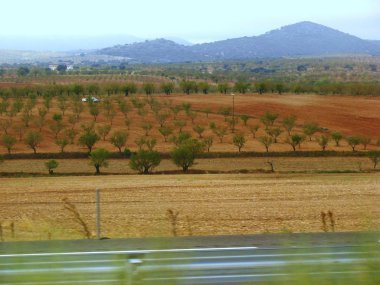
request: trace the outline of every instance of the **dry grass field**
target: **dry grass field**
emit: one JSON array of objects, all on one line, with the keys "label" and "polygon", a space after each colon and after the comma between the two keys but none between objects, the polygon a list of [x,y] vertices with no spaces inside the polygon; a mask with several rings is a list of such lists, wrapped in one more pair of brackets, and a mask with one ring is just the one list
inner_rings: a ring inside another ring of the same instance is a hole
[{"label": "dry grass field", "polygon": [[[68,211],[64,209],[62,199],[67,198],[75,205],[92,232],[95,232],[95,188],[101,189],[103,235],[113,238],[155,236],[171,236],[171,228],[167,213],[168,208],[179,212],[177,229],[179,235],[209,235],[242,234],[277,232],[317,232],[322,230],[321,211],[332,211],[336,221],[336,231],[353,231],[373,229],[379,229],[380,223],[380,175],[372,172],[372,174],[285,174],[234,174],[202,175],[102,176],[15,178],[2,178],[0,186],[1,200],[0,217],[4,240],[15,240],[83,238],[79,231],[81,229]],[[10,227],[14,222],[14,238]]]},{"label": "dry grass field", "polygon": [[[339,131],[346,135],[364,135],[372,137],[372,143],[367,147],[371,149],[376,148],[375,143],[380,137],[380,98],[370,97],[365,97],[306,95],[296,95],[292,94],[276,95],[271,94],[257,95],[247,94],[235,96],[235,111],[236,117],[243,114],[251,116],[248,125],[261,125],[256,137],[265,136],[264,128],[259,119],[267,111],[279,113],[279,118],[274,126],[281,126],[282,119],[289,115],[295,115],[299,118],[294,132],[302,133],[302,126],[307,122],[317,122],[321,127],[329,129],[329,131]],[[159,95],[154,96],[161,105],[167,104],[180,105],[185,102],[191,103],[195,114],[194,124],[183,110],[178,115],[177,120],[185,120],[186,126],[182,129],[197,137],[193,129],[196,124],[205,127],[204,136],[214,136],[214,143],[210,151],[221,152],[233,152],[238,150],[232,143],[232,135],[229,130],[222,143],[209,128],[209,122],[214,122],[220,126],[227,126],[222,115],[218,114],[221,107],[232,107],[232,96],[228,95],[213,94],[205,95],[196,94],[190,95],[177,94],[169,96]],[[128,117],[131,123],[129,131],[125,125],[124,116],[120,111],[115,101],[113,105],[116,112],[110,134],[117,130],[127,131],[129,135],[126,146],[132,150],[138,149],[135,140],[145,135],[142,125],[143,122],[151,123],[153,127],[148,136],[158,139],[156,149],[160,151],[169,151],[173,148],[173,144],[169,142],[164,142],[163,136],[158,131],[159,125],[148,105],[145,106],[143,114],[138,114],[137,109],[132,107]],[[60,113],[57,100],[53,99],[52,106],[47,115],[42,128],[43,140],[37,152],[59,152],[59,147],[54,143],[55,139],[50,127],[53,123],[53,114]],[[265,151],[264,147],[258,140],[253,138],[248,128],[240,120],[236,126],[236,132],[243,133],[247,141],[242,151]],[[42,108],[44,101],[40,98],[33,110],[29,126],[22,131],[23,135],[30,130],[38,130],[36,123],[38,116],[38,108]],[[269,151],[292,151],[291,145],[284,143],[288,135],[284,131],[279,137],[279,142],[272,145]],[[80,124],[94,122],[94,118],[90,114],[86,104],[79,121],[74,127],[78,134],[76,140],[82,131]],[[22,114],[18,113],[12,120],[12,124],[7,131],[12,135],[19,137],[17,129],[22,123]],[[109,123],[105,115],[102,104],[99,104],[100,113],[96,121],[96,129]],[[63,124],[67,130],[72,127],[68,121],[73,112],[72,105],[69,100],[67,110],[63,119]],[[339,148],[332,141],[328,145],[327,150],[349,151],[351,149],[344,140]],[[311,142],[305,141],[302,145],[302,150],[321,150],[315,139]],[[33,152],[21,141],[16,143],[13,152]],[[107,140],[98,142],[94,147],[103,147],[113,151],[118,150]],[[73,144],[66,147],[65,151],[86,151],[86,148]],[[171,127],[176,135],[178,129],[173,124],[174,116],[172,113],[165,125]],[[202,110],[209,108],[212,112],[208,118]],[[0,121],[8,121],[6,114],[0,115]],[[6,153],[6,149],[0,144],[0,153]],[[138,96],[143,101],[147,99],[147,95]],[[315,137],[321,136],[323,133],[317,133]],[[121,98],[129,102],[129,98]],[[61,131],[60,137],[65,132]],[[4,130],[0,130],[1,135]]]}]

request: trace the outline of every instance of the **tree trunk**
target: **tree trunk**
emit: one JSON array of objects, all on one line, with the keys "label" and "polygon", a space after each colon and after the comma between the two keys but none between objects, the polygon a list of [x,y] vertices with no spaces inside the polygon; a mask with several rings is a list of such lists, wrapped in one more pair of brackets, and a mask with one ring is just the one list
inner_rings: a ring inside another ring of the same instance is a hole
[{"label": "tree trunk", "polygon": [[96,175],[99,175],[100,173],[100,166],[96,164],[95,166],[96,170]]}]

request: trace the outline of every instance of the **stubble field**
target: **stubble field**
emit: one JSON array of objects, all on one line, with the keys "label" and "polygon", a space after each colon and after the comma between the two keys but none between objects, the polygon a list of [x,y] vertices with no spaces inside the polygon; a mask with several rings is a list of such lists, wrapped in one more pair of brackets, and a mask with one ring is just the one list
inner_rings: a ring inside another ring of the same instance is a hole
[{"label": "stubble field", "polygon": [[[167,236],[171,235],[171,228],[167,213],[169,209],[179,212],[177,227],[178,235],[213,235],[288,232],[315,232],[322,231],[321,212],[333,211],[337,231],[352,231],[378,229],[380,225],[380,210],[378,206],[380,199],[380,174],[320,174],[316,175],[268,174],[168,175],[141,176],[131,175],[127,176],[77,177],[2,178],[0,186],[1,200],[0,217],[3,227],[4,240],[55,239],[84,238],[80,231],[81,227],[74,221],[72,214],[64,209],[62,199],[67,198],[75,205],[92,232],[95,233],[95,188],[101,188],[102,230],[103,236],[114,238],[128,237]],[[14,222],[14,238],[10,231]]]}]

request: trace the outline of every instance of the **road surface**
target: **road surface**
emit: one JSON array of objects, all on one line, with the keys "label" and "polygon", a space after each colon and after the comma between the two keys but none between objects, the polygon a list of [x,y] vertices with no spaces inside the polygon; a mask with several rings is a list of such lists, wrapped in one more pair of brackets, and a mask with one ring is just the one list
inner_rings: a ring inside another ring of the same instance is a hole
[{"label": "road surface", "polygon": [[203,237],[111,240],[89,241],[36,242],[0,243],[0,284],[106,284],[217,284],[294,284],[299,281],[303,284],[355,284],[380,284],[380,233],[331,233],[329,234],[305,234]]}]

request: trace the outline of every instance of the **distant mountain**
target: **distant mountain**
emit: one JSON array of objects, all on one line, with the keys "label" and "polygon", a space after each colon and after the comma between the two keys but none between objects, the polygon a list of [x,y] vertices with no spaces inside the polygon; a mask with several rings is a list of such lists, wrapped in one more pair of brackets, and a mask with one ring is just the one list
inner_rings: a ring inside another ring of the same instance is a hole
[{"label": "distant mountain", "polygon": [[380,41],[373,40],[371,41],[370,42],[379,46],[380,46]]},{"label": "distant mountain", "polygon": [[295,24],[286,26],[259,36],[238,38],[209,43],[186,46],[162,39],[133,44],[121,45],[100,50],[98,53],[115,56],[122,56],[130,58],[136,62],[149,62],[153,63],[166,62],[201,61],[228,60],[286,57],[319,56],[350,55],[380,55],[380,42],[363,40],[359,38],[328,27],[310,22],[302,22]]},{"label": "distant mountain", "polygon": [[114,56],[120,56],[127,57],[135,61],[147,63],[160,63],[181,62],[197,60],[198,54],[191,50],[191,47],[178,44],[173,41],[168,40],[164,39],[158,39],[137,43],[124,45],[120,45],[109,48],[102,49],[97,53],[104,54]]},{"label": "distant mountain", "polygon": [[193,45],[194,44],[184,39],[176,37],[165,37],[166,40],[169,40],[174,42],[180,45],[189,46]]}]

